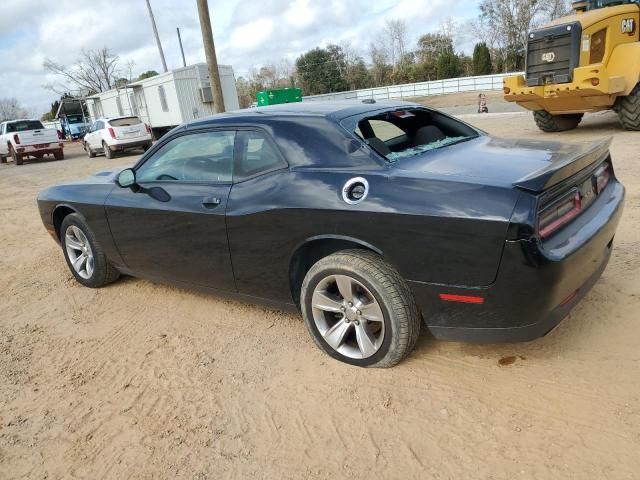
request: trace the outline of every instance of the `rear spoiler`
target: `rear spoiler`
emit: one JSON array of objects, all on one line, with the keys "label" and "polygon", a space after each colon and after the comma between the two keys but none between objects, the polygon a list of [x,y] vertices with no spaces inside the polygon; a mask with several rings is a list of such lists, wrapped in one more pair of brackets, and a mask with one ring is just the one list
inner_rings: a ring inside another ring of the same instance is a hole
[{"label": "rear spoiler", "polygon": [[606,139],[597,141],[583,147],[576,145],[575,151],[559,152],[555,152],[552,154],[548,165],[516,181],[513,185],[520,188],[535,192],[541,192],[561,182],[593,164],[598,163],[606,159],[609,155],[609,151],[612,140],[612,136]]}]

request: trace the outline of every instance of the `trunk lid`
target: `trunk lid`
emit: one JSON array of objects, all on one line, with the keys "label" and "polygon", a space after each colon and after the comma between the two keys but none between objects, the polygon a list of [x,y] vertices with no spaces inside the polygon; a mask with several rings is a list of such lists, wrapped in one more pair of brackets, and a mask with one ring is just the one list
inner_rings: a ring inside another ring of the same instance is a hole
[{"label": "trunk lid", "polygon": [[513,139],[504,139],[482,136],[476,139],[400,160],[393,168],[408,175],[420,177],[443,177],[484,184],[525,189],[536,193],[541,192],[558,183],[590,165],[605,159],[608,155],[611,138],[587,144],[572,144],[544,141]]},{"label": "trunk lid", "polygon": [[143,123],[138,125],[123,127],[111,127],[113,128],[117,138],[129,138],[142,137],[147,135],[147,131]]},{"label": "trunk lid", "polygon": [[130,117],[126,118],[120,118],[109,121],[110,128],[112,128],[115,134],[117,139],[127,139],[147,136],[148,134],[145,124],[137,117]]},{"label": "trunk lid", "polygon": [[547,189],[557,184],[594,164],[601,162],[609,156],[609,150],[612,138],[607,139],[581,145],[563,145],[563,148],[556,150],[549,159],[548,163],[537,170],[532,172],[515,182],[514,186],[535,192],[540,192]]}]

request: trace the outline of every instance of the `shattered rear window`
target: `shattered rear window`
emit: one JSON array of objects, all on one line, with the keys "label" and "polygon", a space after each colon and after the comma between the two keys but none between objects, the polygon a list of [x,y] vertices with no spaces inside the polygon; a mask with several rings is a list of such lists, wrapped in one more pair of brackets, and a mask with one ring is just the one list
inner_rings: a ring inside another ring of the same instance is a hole
[{"label": "shattered rear window", "polygon": [[386,155],[387,160],[394,162],[404,158],[415,156],[428,151],[433,150],[466,140],[469,137],[459,136],[457,137],[447,137],[441,140],[438,140],[427,144],[409,148],[399,152],[393,152]]},{"label": "shattered rear window", "polygon": [[437,111],[417,106],[387,111],[370,116],[364,116],[354,120],[351,124],[351,131],[364,140],[371,148],[390,162],[396,162],[403,159],[419,155],[429,151],[442,148],[477,137],[482,133],[472,127],[454,118]]}]

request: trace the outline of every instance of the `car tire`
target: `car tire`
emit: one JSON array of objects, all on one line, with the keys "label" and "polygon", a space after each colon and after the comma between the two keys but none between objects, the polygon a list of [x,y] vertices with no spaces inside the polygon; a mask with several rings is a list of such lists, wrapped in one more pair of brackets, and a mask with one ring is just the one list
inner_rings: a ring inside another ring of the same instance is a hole
[{"label": "car tire", "polygon": [[85,152],[86,152],[88,157],[90,158],[94,158],[96,157],[96,153],[92,150],[89,144],[85,142]]},{"label": "car tire", "polygon": [[4,164],[7,163],[7,157],[5,156],[0,156],[0,164]]},{"label": "car tire", "polygon": [[305,276],[301,290],[301,307],[306,327],[317,345],[330,356],[345,363],[362,367],[388,368],[396,365],[412,351],[417,341],[421,325],[421,316],[408,285],[398,272],[378,255],[364,250],[345,250],[323,258],[313,265]]},{"label": "car tire", "polygon": [[114,153],[113,152],[108,145],[104,142],[102,143],[105,156],[107,159],[111,159],[114,157]]},{"label": "car tire", "polygon": [[534,120],[539,129],[545,132],[549,133],[566,131],[574,129],[579,125],[584,115],[585,114],[553,115],[546,111],[542,110],[534,111]]},{"label": "car tire", "polygon": [[628,96],[622,97],[619,98],[616,103],[615,110],[618,114],[621,125],[625,130],[632,131],[640,131],[640,84],[638,84]]},{"label": "car tire", "polygon": [[[113,282],[119,278],[120,274],[118,270],[111,265],[90,228],[79,214],[75,213],[65,216],[60,228],[60,239],[64,255],[69,269],[79,283],[89,288],[98,288]],[[84,256],[84,263],[80,257]]]},{"label": "car tire", "polygon": [[17,154],[13,148],[11,151],[11,155],[15,165],[19,166],[23,165],[23,157],[21,154]]},{"label": "car tire", "polygon": [[55,152],[54,155],[55,160],[64,160],[64,151],[58,151],[60,152]]}]

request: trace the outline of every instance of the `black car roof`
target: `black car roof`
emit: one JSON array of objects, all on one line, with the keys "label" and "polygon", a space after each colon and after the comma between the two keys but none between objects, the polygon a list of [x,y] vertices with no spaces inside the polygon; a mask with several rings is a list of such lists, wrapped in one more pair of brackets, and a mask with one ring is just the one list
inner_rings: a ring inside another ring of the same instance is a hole
[{"label": "black car roof", "polygon": [[422,107],[418,104],[401,101],[377,101],[373,103],[369,101],[355,100],[344,100],[340,101],[310,101],[251,108],[224,113],[193,121],[188,123],[186,127],[201,126],[211,123],[230,123],[239,118],[246,122],[252,120],[259,123],[267,121],[269,117],[282,116],[322,116],[338,122],[347,117],[396,108]]}]

